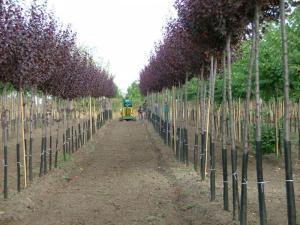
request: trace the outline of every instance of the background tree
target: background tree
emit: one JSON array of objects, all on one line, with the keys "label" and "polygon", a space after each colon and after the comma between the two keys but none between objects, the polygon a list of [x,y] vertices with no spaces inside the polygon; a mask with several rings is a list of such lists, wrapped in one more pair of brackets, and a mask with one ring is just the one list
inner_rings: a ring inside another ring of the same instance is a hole
[{"label": "background tree", "polygon": [[133,105],[136,107],[137,107],[143,104],[144,98],[144,97],[141,92],[139,87],[139,83],[136,81],[135,81],[127,88],[127,92],[125,96],[132,100],[133,101]]}]

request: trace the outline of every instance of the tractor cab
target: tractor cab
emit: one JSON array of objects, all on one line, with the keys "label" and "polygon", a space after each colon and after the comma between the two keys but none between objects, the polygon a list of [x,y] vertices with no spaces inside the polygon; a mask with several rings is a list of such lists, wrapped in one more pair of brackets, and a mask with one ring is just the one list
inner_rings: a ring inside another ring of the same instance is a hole
[{"label": "tractor cab", "polygon": [[135,114],[133,108],[132,101],[129,99],[127,98],[123,100],[123,106],[121,110],[121,116],[120,120],[122,121],[125,120],[127,121],[132,120],[136,120]]}]

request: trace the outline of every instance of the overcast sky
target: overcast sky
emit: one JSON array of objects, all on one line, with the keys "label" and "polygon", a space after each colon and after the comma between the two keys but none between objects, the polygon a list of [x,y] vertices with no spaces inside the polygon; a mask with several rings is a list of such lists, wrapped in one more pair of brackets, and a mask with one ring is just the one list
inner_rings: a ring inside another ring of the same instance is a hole
[{"label": "overcast sky", "polygon": [[162,28],[170,16],[174,16],[175,12],[173,6],[174,0],[84,0],[48,0],[49,8],[54,11],[57,16],[63,24],[71,24],[73,28],[78,34],[78,38],[79,42],[92,48],[96,57],[102,57],[105,61],[105,66],[109,61],[109,68],[111,72],[115,77],[115,81],[119,88],[124,92],[131,83],[139,78],[139,72],[147,62],[149,54],[153,48],[155,42],[161,39],[162,35]]}]

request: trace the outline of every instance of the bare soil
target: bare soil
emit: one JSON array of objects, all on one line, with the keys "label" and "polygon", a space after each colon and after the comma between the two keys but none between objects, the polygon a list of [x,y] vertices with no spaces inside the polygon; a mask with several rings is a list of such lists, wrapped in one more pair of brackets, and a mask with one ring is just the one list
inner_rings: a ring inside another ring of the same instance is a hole
[{"label": "bare soil", "polygon": [[[85,147],[73,155],[69,161],[61,165],[60,169],[53,170],[48,175],[34,181],[27,189],[18,194],[11,195],[8,201],[0,200],[0,225],[124,225],[142,225],[146,224],[159,225],[230,225],[239,223],[232,221],[232,214],[222,210],[222,178],[220,158],[220,151],[217,155],[217,199],[214,203],[209,201],[209,179],[201,181],[199,176],[194,170],[192,164],[188,167],[177,162],[171,149],[165,146],[150,124],[144,121],[128,122],[112,121],[99,131]],[[287,224],[283,165],[281,161],[266,156],[264,171],[268,182],[265,187],[267,199],[268,219],[270,225],[280,225]],[[258,224],[257,189],[255,181],[255,159],[251,156],[249,167],[249,225]],[[296,175],[296,203],[299,207],[299,188]],[[192,156],[193,140],[190,138],[190,156]],[[299,175],[299,165],[295,164],[295,174]],[[229,150],[227,159],[230,159]]]},{"label": "bare soil", "polygon": [[10,199],[2,204],[1,209],[0,224],[10,225],[21,224],[41,225],[84,224],[118,224],[122,225],[145,224],[168,224],[172,225],[193,224],[232,224],[231,215],[219,209],[219,203],[208,204],[207,189],[209,184],[201,183],[196,173],[190,168],[180,165],[175,161],[171,150],[164,147],[159,139],[150,126],[143,122],[123,122],[113,121],[98,133],[88,145],[78,153],[74,154],[71,160],[60,169],[53,171],[47,176],[37,180],[28,188],[19,194],[10,197]]}]

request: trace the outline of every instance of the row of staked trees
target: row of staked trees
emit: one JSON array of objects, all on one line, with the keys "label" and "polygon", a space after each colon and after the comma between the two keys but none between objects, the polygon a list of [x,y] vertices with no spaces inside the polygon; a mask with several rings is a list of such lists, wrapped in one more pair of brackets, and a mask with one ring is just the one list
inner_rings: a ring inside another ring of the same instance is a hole
[{"label": "row of staked trees", "polygon": [[[199,78],[201,95],[200,99],[201,135],[201,140],[205,140],[206,132],[210,134],[210,169],[211,201],[215,200],[216,195],[215,190],[215,144],[216,140],[214,126],[210,125],[207,131],[204,122],[206,113],[210,114],[209,124],[214,124],[214,112],[215,108],[214,96],[216,75],[221,74],[223,78],[223,94],[222,111],[223,115],[222,128],[224,132],[222,136],[224,210],[228,210],[227,152],[225,129],[225,113],[229,115],[229,131],[232,165],[232,189],[233,219],[239,218],[241,225],[247,225],[247,191],[249,143],[248,139],[249,115],[249,107],[251,95],[251,86],[255,86],[255,135],[256,143],[255,147],[256,157],[257,182],[259,206],[260,224],[267,224],[264,187],[265,183],[263,174],[262,161],[261,118],[260,77],[260,52],[259,47],[263,25],[267,21],[281,19],[281,38],[282,46],[278,46],[282,51],[282,63],[284,84],[281,86],[284,91],[284,148],[286,180],[285,178],[288,210],[288,224],[296,225],[296,213],[294,191],[294,184],[291,157],[291,145],[289,135],[289,82],[287,37],[285,15],[286,9],[292,9],[298,1],[269,0],[177,0],[175,4],[179,18],[170,20],[165,29],[163,41],[156,45],[148,63],[140,73],[140,89],[144,95],[183,85],[188,80],[195,76]],[[235,53],[244,39],[252,40],[251,45],[246,91],[245,110],[243,129],[243,150],[241,186],[241,205],[239,201],[237,170],[237,149],[235,141],[235,133],[232,90],[232,61],[236,57]],[[209,79],[209,97],[207,111],[205,111],[203,93],[205,79]],[[207,145],[202,144],[200,150],[203,160]],[[200,173],[204,179],[204,162],[200,161]],[[252,85],[252,80],[256,81]]]},{"label": "row of staked trees", "polygon": [[[25,7],[19,0],[0,0],[0,81],[3,85],[2,113],[1,118],[3,147],[4,151],[3,155],[4,159],[3,174],[3,186],[4,198],[8,197],[8,127],[9,123],[8,96],[8,90],[12,88],[18,92],[18,127],[19,129],[24,118],[23,101],[23,92],[30,93],[31,98],[30,109],[30,138],[28,158],[29,164],[29,179],[32,180],[32,154],[33,139],[32,135],[33,125],[33,107],[37,93],[43,93],[43,102],[45,106],[43,110],[43,123],[46,128],[47,101],[50,99],[60,99],[67,104],[74,100],[85,98],[99,98],[101,97],[110,98],[115,95],[116,89],[113,78],[107,70],[96,64],[91,54],[77,46],[76,41],[76,33],[73,32],[70,26],[63,26],[58,20],[53,13],[48,10],[46,3],[39,3],[35,0],[33,0],[31,6]],[[21,171],[20,150],[20,132],[18,128],[17,138],[17,152],[18,190],[20,190],[20,175]],[[46,166],[46,150],[42,150],[41,167]],[[46,143],[42,143],[43,148],[47,149]],[[24,168],[25,174],[25,187],[26,185],[26,171]],[[43,136],[47,134],[44,127]]]}]

